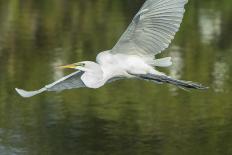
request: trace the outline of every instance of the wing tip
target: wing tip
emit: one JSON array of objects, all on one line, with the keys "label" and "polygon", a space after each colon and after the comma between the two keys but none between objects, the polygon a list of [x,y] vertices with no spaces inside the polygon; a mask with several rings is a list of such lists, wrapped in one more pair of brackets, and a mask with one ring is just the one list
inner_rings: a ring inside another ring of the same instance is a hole
[{"label": "wing tip", "polygon": [[26,91],[22,89],[16,88],[15,87],[16,92],[22,97],[24,98],[28,98],[34,96],[43,92],[47,90],[44,88],[41,89],[36,91]]},{"label": "wing tip", "polygon": [[26,95],[29,93],[27,91],[17,88],[15,88],[16,92],[22,97],[27,98],[30,96]]}]

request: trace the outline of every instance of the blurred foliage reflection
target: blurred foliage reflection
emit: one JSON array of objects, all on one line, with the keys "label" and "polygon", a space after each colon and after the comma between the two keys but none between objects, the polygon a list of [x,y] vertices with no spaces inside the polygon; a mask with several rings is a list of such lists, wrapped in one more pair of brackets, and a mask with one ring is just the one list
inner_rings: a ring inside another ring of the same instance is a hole
[{"label": "blurred foliage reflection", "polygon": [[232,0],[190,0],[182,26],[170,48],[161,56],[168,55],[174,56],[174,66],[164,71],[177,78],[202,82],[212,88],[206,92],[186,92],[171,86],[155,84],[143,81],[133,80],[127,80],[115,82],[97,90],[82,89],[62,92],[58,94],[54,93],[48,93],[26,100],[19,97],[14,90],[14,86],[30,89],[38,88],[68,73],[55,69],[58,65],[85,60],[94,60],[98,52],[112,48],[115,43],[143,2],[143,0],[28,0],[0,0],[0,148],[0,152],[4,155],[44,155],[109,154],[113,155],[132,154],[194,155],[199,154],[219,155],[232,153],[232,82],[231,78],[232,74]]}]

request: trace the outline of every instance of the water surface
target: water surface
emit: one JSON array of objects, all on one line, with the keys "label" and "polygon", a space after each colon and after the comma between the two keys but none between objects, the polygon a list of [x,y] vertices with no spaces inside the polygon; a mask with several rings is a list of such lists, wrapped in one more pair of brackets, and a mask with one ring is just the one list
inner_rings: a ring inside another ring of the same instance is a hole
[{"label": "water surface", "polygon": [[181,28],[171,46],[160,57],[171,55],[174,59],[174,65],[164,71],[174,77],[182,79],[200,82],[211,87],[208,91],[203,92],[195,91],[187,92],[172,86],[164,85],[159,85],[144,81],[132,80],[126,80],[115,82],[97,90],[85,89],[79,89],[57,93],[47,93],[28,99],[24,99],[18,96],[14,90],[15,87],[33,90],[51,82],[71,72],[58,70],[55,66],[85,60],[94,60],[96,55],[100,51],[112,48],[115,43],[143,2],[143,0],[67,0],[28,0],[24,1],[18,0],[0,0],[0,155],[75,155],[79,154],[90,155],[130,155],[197,155],[222,155],[232,154],[232,60],[232,0],[191,0],[187,6],[187,10]]}]

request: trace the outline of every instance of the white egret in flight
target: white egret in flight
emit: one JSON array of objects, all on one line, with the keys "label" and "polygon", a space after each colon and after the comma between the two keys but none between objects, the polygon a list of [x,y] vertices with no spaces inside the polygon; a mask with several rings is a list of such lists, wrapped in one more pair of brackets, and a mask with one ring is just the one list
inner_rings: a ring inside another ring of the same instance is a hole
[{"label": "white egret in flight", "polygon": [[199,84],[188,81],[174,79],[156,70],[156,67],[168,67],[172,65],[171,58],[169,57],[158,59],[154,57],[168,47],[175,34],[179,29],[185,10],[185,5],[188,0],[146,0],[145,2],[139,11],[135,16],[127,29],[114,47],[110,50],[101,52],[97,55],[96,62],[86,61],[76,63],[64,66],[61,68],[71,68],[77,71],[69,75],[64,77],[59,80],[40,89],[35,91],[27,91],[16,88],[16,91],[23,97],[30,97],[46,91],[60,91],[70,89],[83,87],[92,88],[98,88],[110,82],[121,79],[128,78],[134,78],[143,79],[159,83],[166,83],[175,85],[182,88],[203,89],[207,88]]}]

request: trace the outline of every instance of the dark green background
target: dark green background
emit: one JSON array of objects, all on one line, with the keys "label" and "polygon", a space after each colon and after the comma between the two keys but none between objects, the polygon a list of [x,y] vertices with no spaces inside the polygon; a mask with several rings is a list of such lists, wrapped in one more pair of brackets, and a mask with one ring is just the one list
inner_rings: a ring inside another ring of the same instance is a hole
[{"label": "dark green background", "polygon": [[71,72],[55,69],[60,65],[85,60],[94,60],[98,52],[112,48],[118,39],[142,4],[144,0],[0,0],[0,155],[7,155],[153,155],[232,155],[232,20],[232,0],[190,0],[186,8],[186,13],[181,28],[171,46],[160,57],[171,55],[174,59],[174,65],[170,68],[162,71],[177,78],[199,82],[211,87],[207,92],[195,91],[187,92],[172,86],[156,84],[144,81],[134,80],[128,80],[118,81],[96,90],[86,89],[79,89],[57,93],[47,93],[28,99],[23,99],[14,91],[15,87],[33,90],[51,82]]}]

